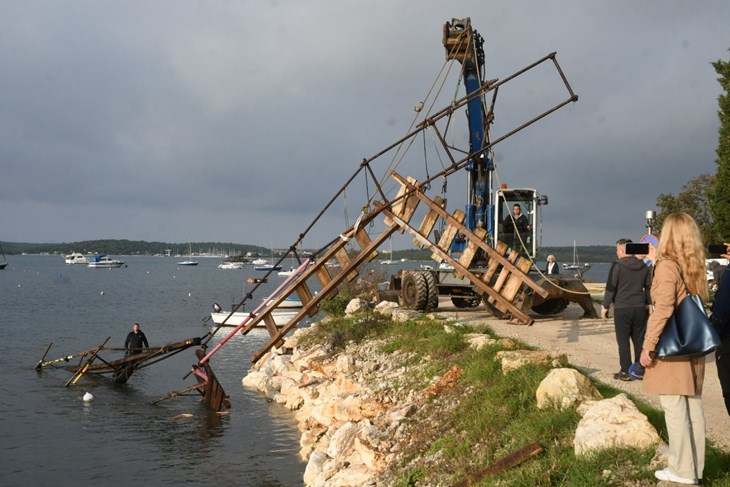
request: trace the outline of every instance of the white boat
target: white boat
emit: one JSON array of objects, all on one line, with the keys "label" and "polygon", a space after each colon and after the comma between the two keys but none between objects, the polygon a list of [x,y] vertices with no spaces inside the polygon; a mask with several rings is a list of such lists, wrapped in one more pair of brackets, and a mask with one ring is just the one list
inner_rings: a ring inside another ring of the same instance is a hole
[{"label": "white boat", "polygon": [[125,262],[113,259],[105,255],[96,255],[88,258],[88,267],[93,268],[117,268],[125,266]]},{"label": "white boat", "polygon": [[569,264],[567,263],[563,263],[562,266],[563,269],[568,270],[575,271],[575,277],[582,278],[583,273],[587,272],[590,268],[592,264],[590,263],[585,263],[582,265],[580,264],[576,248],[576,243],[574,239],[573,252],[573,262]]},{"label": "white boat", "polygon": [[259,258],[252,261],[252,263],[256,266],[260,266],[268,264],[268,262],[267,260],[262,258]]},{"label": "white boat", "polygon": [[[178,262],[177,265],[184,266],[197,266],[199,262],[190,260],[186,260],[184,261]],[[192,257],[191,243],[189,241],[189,253],[188,255],[191,259]]]},{"label": "white boat", "polygon": [[281,271],[277,272],[277,275],[282,276],[289,276],[293,275],[296,271],[294,268],[290,268],[290,269],[285,271]]},{"label": "white boat", "polygon": [[88,264],[88,260],[87,257],[80,253],[76,252],[72,252],[72,253],[64,256],[65,262],[67,264]]},{"label": "white boat", "polygon": [[245,267],[245,263],[242,262],[224,261],[222,263],[218,265],[218,268],[223,269],[242,269]]},{"label": "white boat", "polygon": [[[271,312],[275,325],[281,327],[287,324],[292,318],[298,314],[302,307],[301,301],[294,297],[289,297],[282,302]],[[233,313],[231,317],[227,320],[223,326],[235,327],[241,324],[245,319],[249,317],[250,313],[243,311],[238,311]],[[219,305],[214,304],[211,314],[212,321],[218,325],[222,324],[224,320],[228,317],[231,311],[222,310]],[[263,320],[256,327],[265,327]]]}]

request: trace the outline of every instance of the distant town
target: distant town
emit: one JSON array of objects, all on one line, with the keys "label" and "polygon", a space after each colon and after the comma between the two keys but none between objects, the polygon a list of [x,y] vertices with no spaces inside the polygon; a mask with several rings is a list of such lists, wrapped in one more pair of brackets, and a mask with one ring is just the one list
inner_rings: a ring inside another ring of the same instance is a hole
[{"label": "distant town", "polygon": [[[289,249],[267,248],[255,245],[217,242],[196,242],[176,243],[136,241],[121,239],[111,239],[107,240],[94,240],[64,243],[34,243],[0,242],[6,255],[36,254],[55,255],[63,255],[75,252],[90,255],[100,254],[119,255],[173,256],[190,255],[201,258],[208,257],[215,258],[280,257],[289,253]],[[612,262],[616,258],[614,245],[608,246],[578,246],[575,250],[582,262]],[[558,262],[572,262],[574,249],[571,245],[563,247],[541,247],[537,260],[545,260],[548,255],[554,255]],[[413,249],[393,250],[392,259],[419,260],[430,260],[431,252],[427,250]],[[300,256],[307,256],[316,249],[297,250]],[[380,249],[380,254],[389,254],[388,249]]]}]

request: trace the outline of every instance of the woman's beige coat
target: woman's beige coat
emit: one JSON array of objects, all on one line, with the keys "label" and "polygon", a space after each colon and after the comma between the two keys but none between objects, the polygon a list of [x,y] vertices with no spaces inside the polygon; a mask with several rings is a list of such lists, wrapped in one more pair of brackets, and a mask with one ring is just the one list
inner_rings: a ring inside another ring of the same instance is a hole
[{"label": "woman's beige coat", "polygon": [[[651,367],[646,368],[642,387],[644,392],[656,394],[670,394],[692,396],[701,395],[703,383],[706,356],[697,358],[663,359],[656,359]],[[678,263],[667,260],[661,260],[656,263],[652,284],[651,292],[654,308],[648,321],[643,347],[650,351],[654,350],[667,320],[672,314],[676,305],[687,296],[687,290],[681,275]]]}]

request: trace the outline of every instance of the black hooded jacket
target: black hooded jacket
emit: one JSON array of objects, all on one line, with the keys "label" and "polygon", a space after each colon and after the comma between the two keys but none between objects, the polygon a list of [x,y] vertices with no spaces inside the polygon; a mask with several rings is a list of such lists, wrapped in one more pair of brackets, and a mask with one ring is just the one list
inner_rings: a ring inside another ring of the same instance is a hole
[{"label": "black hooded jacket", "polygon": [[626,256],[613,263],[608,275],[603,303],[604,308],[609,308],[612,303],[617,308],[643,307],[651,303],[650,291],[651,287],[651,268],[642,261],[633,256]]}]

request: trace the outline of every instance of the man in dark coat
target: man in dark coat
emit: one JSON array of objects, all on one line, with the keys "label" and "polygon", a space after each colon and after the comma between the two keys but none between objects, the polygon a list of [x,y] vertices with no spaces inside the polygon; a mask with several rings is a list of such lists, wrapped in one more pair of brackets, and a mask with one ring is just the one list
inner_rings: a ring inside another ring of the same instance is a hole
[{"label": "man in dark coat", "polygon": [[[721,339],[721,345],[715,352],[718,375],[721,386],[726,407],[729,415],[730,413],[730,273],[726,269],[721,278],[718,289],[713,301],[711,320],[717,331]],[[730,246],[728,246],[728,250],[722,257],[730,259]]]},{"label": "man in dark coat", "polygon": [[130,355],[141,352],[143,348],[149,348],[149,344],[145,335],[140,329],[140,325],[137,323],[133,323],[133,330],[127,335],[124,346],[126,355]]}]

